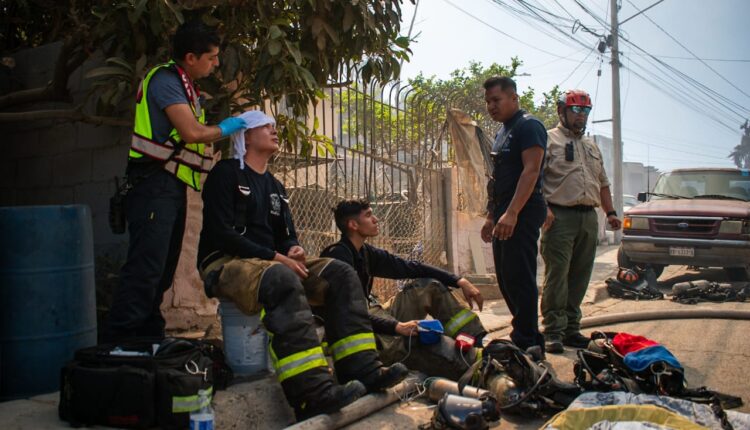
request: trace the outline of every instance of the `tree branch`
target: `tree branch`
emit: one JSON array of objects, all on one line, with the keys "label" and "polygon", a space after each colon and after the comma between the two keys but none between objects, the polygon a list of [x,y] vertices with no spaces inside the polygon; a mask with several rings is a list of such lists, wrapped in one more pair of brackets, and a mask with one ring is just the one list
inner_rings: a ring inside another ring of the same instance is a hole
[{"label": "tree branch", "polygon": [[63,43],[56,61],[52,79],[46,86],[13,92],[4,96],[0,97],[0,110],[13,106],[30,103],[48,101],[65,101],[69,98],[69,94],[67,86],[69,77],[72,72],[82,64],[86,57],[80,53],[71,58],[71,53],[76,44],[74,37],[67,37]]},{"label": "tree branch", "polygon": [[0,113],[0,123],[7,123],[40,120],[57,119],[83,122],[88,124],[129,127],[133,125],[133,121],[114,117],[93,116],[87,115],[78,110],[70,109],[66,110],[56,109],[50,110],[42,110],[22,112]]}]

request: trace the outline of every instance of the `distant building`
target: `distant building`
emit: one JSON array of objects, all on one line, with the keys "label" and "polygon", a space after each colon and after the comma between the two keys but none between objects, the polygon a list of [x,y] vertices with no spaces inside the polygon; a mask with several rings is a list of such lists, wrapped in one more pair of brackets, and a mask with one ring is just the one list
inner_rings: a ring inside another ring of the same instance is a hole
[{"label": "distant building", "polygon": [[611,138],[599,135],[594,135],[593,138],[603,156],[603,163],[608,177],[612,178],[614,171],[614,154],[612,142]]},{"label": "distant building", "polygon": [[[651,191],[660,172],[653,166],[645,166],[639,162],[623,162],[622,176],[623,184],[623,194],[636,195],[640,192]],[[608,176],[612,181],[614,174],[614,152],[611,138],[599,135],[594,135],[593,137],[603,156],[603,163]]]},{"label": "distant building", "polygon": [[652,166],[645,166],[639,162],[623,162],[623,194],[637,195],[640,192],[652,191],[655,182],[659,175],[659,170]]},{"label": "distant building", "polygon": [[[641,163],[637,162],[623,162],[622,167],[623,195],[629,195],[636,196],[640,192],[651,191],[655,181],[659,174],[658,169],[652,166],[645,166]],[[614,150],[611,138],[599,135],[594,135],[593,138],[599,148],[603,158],[603,164],[608,177],[612,181],[614,177]],[[611,243],[614,239],[614,235],[606,230],[606,218],[602,210],[596,209],[599,216],[599,237],[600,243]],[[623,208],[627,210],[627,204]]]}]

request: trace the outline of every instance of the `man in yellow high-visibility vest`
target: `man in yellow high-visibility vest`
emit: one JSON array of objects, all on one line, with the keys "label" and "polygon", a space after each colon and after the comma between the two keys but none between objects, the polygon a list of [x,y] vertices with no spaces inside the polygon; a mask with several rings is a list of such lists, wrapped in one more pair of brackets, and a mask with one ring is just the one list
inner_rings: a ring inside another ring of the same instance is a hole
[{"label": "man in yellow high-visibility vest", "polygon": [[188,22],[179,27],[173,38],[172,60],[151,69],[141,83],[136,98],[135,120],[127,169],[127,180],[132,186],[127,195],[125,203],[130,238],[127,259],[121,271],[120,283],[114,292],[108,320],[102,332],[101,340],[107,342],[145,336],[164,337],[165,322],[160,311],[163,294],[172,284],[180,252],[185,225],[187,187],[200,191],[201,174],[208,171],[212,162],[210,155],[205,155],[205,145],[241,129],[243,121],[235,117],[227,118],[217,126],[206,125],[199,92],[193,81],[207,76],[217,67],[220,41],[214,30],[199,22]]}]

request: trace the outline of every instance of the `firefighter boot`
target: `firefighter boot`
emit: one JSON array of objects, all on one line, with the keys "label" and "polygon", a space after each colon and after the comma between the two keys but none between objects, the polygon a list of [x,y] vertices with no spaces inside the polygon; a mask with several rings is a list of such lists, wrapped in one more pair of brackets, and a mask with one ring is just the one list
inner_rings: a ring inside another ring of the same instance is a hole
[{"label": "firefighter boot", "polygon": [[366,387],[368,392],[373,392],[382,391],[395,385],[404,380],[408,374],[409,370],[403,363],[395,363],[390,366],[379,367],[364,377],[360,379]]},{"label": "firefighter boot", "polygon": [[333,385],[321,394],[307,401],[295,409],[295,415],[298,422],[302,421],[317,415],[336,412],[345,406],[352,403],[361,397],[366,394],[367,390],[363,384],[355,379],[343,385]]}]

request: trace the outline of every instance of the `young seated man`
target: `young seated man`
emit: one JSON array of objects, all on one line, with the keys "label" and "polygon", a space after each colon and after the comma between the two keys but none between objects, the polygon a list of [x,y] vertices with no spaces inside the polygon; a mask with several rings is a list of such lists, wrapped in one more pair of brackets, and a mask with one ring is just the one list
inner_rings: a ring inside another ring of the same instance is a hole
[{"label": "young seated man", "polygon": [[[379,235],[378,220],[366,200],[349,200],[340,202],[334,210],[335,221],[342,234],[340,241],[324,249],[321,256],[334,258],[345,262],[356,270],[365,295],[370,301],[370,318],[378,340],[381,359],[387,364],[402,361],[410,368],[424,372],[432,376],[452,377],[463,372],[471,360],[456,354],[454,348],[424,347],[413,348],[416,342],[403,339],[417,332],[417,320],[424,319],[428,314],[442,323],[446,335],[454,339],[461,332],[475,337],[477,346],[481,346],[481,340],[487,333],[476,314],[470,310],[475,302],[481,311],[484,299],[478,289],[470,282],[444,270],[415,261],[408,261],[366,243],[367,239]],[[377,303],[371,293],[374,277],[394,279],[410,279],[421,278],[409,284],[386,304]],[[448,287],[460,288],[469,308],[459,303]],[[470,358],[475,357],[475,351],[471,351]]]},{"label": "young seated man", "polygon": [[[261,313],[261,319],[270,336],[270,351],[275,370],[289,404],[294,408],[298,420],[337,410],[369,391],[383,390],[403,380],[409,370],[403,365],[384,367],[379,360],[364,295],[355,272],[345,264],[331,259],[307,258],[297,239],[284,187],[268,171],[268,160],[280,148],[274,119],[257,110],[239,115],[246,122],[246,129],[232,135],[236,158],[219,161],[208,175],[203,192],[203,222],[198,251],[198,267],[209,295],[231,300],[246,314]],[[310,305],[336,309],[325,322],[326,333],[333,352],[334,365],[340,386],[335,383],[322,350],[314,325]]]}]

